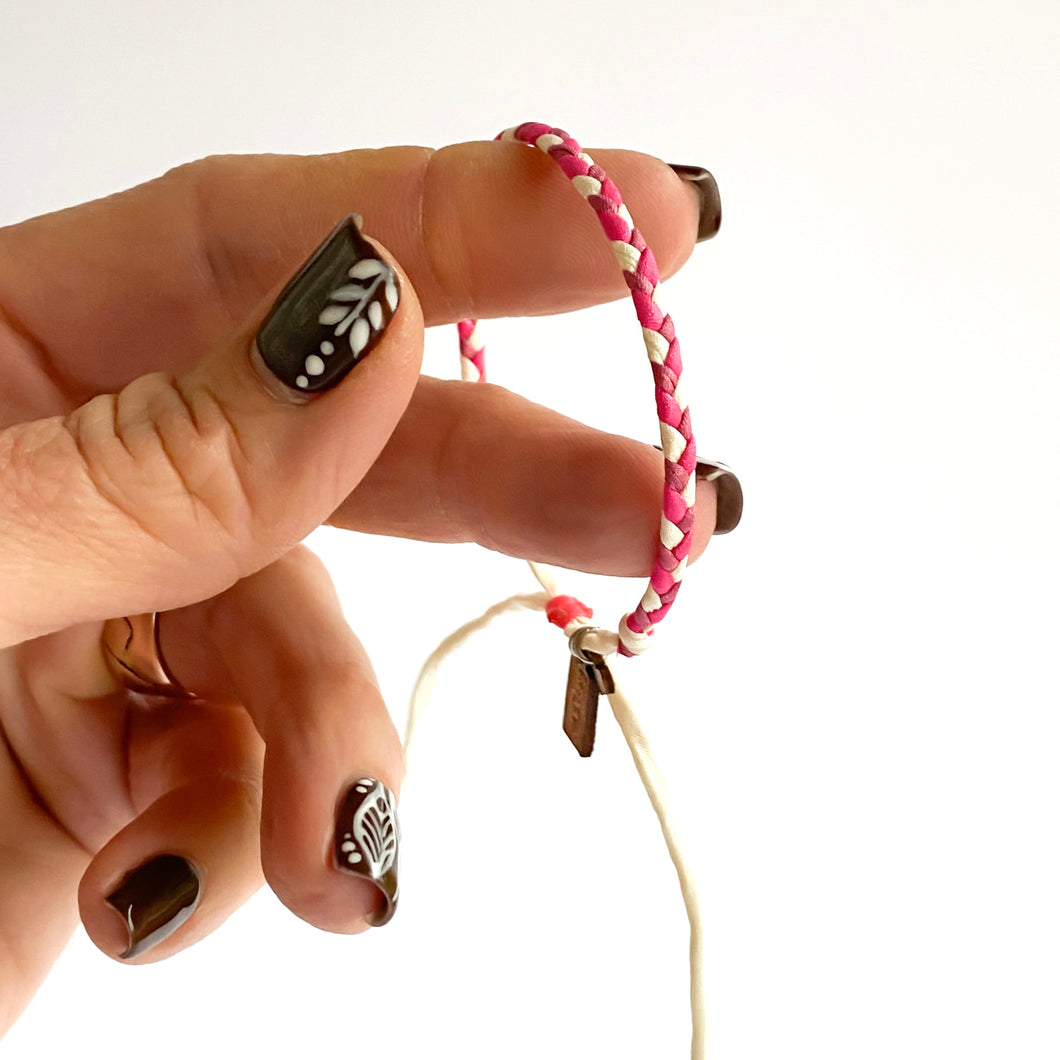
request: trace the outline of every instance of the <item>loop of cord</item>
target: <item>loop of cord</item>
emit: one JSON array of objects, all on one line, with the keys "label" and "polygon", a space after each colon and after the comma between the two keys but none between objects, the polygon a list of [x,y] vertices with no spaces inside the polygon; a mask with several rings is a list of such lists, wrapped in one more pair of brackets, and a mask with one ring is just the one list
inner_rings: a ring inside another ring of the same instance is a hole
[{"label": "loop of cord", "polygon": [[[518,141],[535,147],[553,159],[595,212],[611,246],[633,300],[654,379],[656,407],[665,462],[664,488],[659,542],[649,584],[635,610],[620,618],[614,651],[627,656],[642,654],[651,645],[654,628],[670,610],[684,576],[694,528],[696,448],[689,411],[680,389],[682,358],[672,319],[658,305],[660,279],[655,257],[631,217],[618,189],[603,170],[566,131],[540,123],[524,123],[499,134],[498,140]],[[458,323],[462,380],[473,381],[485,380],[484,346],[475,319]]]},{"label": "loop of cord", "polygon": [[[605,657],[612,655],[619,649],[618,634],[598,627],[593,627],[582,639],[581,647],[585,650],[594,652]],[[564,599],[550,568],[545,564],[529,561],[528,566],[550,600]],[[567,622],[562,628],[565,635],[569,638],[581,627],[591,626],[592,610],[580,602],[576,601],[584,610],[583,614],[572,610]],[[576,600],[572,596],[566,599]]]},{"label": "loop of cord", "polygon": [[[706,1018],[703,983],[703,926],[694,880],[678,839],[672,810],[663,777],[649,743],[630,703],[616,683],[616,691],[608,696],[611,708],[625,740],[660,826],[670,858],[676,870],[689,925],[690,995],[692,1028],[691,1043],[691,1060],[705,1060]],[[520,610],[544,610],[559,594],[546,588],[540,593],[514,595],[492,606],[481,615],[450,634],[427,659],[419,674],[412,693],[405,733],[406,773],[409,765],[410,749],[424,710],[436,686],[439,669],[446,658],[501,615]],[[541,570],[539,577],[555,586],[547,572]],[[539,565],[533,564],[535,575],[539,574]]]}]

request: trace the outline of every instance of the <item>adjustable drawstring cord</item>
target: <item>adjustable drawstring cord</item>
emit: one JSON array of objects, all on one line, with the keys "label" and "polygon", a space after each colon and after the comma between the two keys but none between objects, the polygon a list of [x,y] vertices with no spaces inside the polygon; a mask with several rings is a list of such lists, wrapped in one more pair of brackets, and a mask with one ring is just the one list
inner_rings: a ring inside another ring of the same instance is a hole
[{"label": "adjustable drawstring cord", "polygon": [[[608,695],[610,706],[632,756],[637,771],[659,823],[672,862],[676,871],[689,924],[690,997],[692,1025],[691,1060],[704,1060],[706,1015],[703,984],[703,927],[697,893],[691,871],[677,835],[665,781],[643,729],[629,701],[616,683],[615,691]],[[423,664],[412,692],[404,737],[406,760],[408,764],[415,733],[437,684],[439,671],[444,661],[473,637],[503,615],[526,610],[547,612],[558,600],[560,609],[573,597],[561,596],[548,568],[532,562],[530,567],[542,586],[541,592],[514,595],[495,604],[445,638]],[[580,616],[571,616],[575,624],[586,620]]]}]

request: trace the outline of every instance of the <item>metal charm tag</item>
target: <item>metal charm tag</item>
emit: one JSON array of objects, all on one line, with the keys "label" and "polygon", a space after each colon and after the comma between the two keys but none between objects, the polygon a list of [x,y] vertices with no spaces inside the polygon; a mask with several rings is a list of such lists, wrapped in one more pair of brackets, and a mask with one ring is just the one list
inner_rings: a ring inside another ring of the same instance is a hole
[{"label": "metal charm tag", "polygon": [[569,665],[565,699],[563,730],[581,757],[590,757],[595,740],[598,701],[600,695],[614,692],[614,682],[613,677],[602,655],[582,649],[572,642],[572,653]]}]

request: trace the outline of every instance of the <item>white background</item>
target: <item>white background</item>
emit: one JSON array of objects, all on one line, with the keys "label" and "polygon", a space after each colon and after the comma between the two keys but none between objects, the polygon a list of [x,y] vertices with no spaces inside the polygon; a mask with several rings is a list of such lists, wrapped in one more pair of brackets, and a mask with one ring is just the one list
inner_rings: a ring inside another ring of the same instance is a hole
[{"label": "white background", "polygon": [[[1060,590],[1057,331],[1058,9],[1054,2],[770,0],[492,3],[77,2],[2,3],[0,39],[0,223],[116,191],[213,151],[319,152],[361,146],[484,139],[525,119],[561,124],[588,146],[625,146],[713,169],[723,193],[725,225],[666,289],[684,348],[701,449],[738,469],[748,496],[743,526],[710,546],[648,656],[623,668],[680,806],[706,917],[710,1060],[1058,1056],[1058,737]],[[526,656],[505,657],[493,632],[446,668],[404,796],[403,905],[392,926],[359,938],[328,937],[289,915],[266,891],[194,950],[152,968],[119,967],[79,935],[0,1051],[5,1060],[71,1055],[254,1056],[677,1058],[688,1054],[686,931],[673,872],[615,726],[605,719],[595,757],[580,762],[559,733],[565,646],[539,616],[510,618]],[[399,725],[416,667],[445,633],[501,596],[533,588],[518,562],[475,550],[328,534],[313,538],[339,579],[350,619],[369,646]],[[651,439],[650,385],[630,306],[620,304],[560,319],[490,325],[492,379],[606,429]],[[572,579],[571,585],[616,618],[638,598],[641,584]],[[404,609],[370,625],[362,602],[391,586],[397,566],[406,572]],[[429,336],[427,371],[454,375],[454,338]]]}]

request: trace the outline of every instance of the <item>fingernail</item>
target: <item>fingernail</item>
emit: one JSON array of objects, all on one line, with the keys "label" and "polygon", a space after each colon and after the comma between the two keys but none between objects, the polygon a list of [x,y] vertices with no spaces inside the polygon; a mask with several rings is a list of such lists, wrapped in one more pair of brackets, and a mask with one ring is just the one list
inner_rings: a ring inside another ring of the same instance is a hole
[{"label": "fingernail", "polygon": [[714,177],[709,171],[702,167],[677,164],[669,165],[683,180],[693,185],[699,198],[700,210],[697,242],[702,242],[710,239],[716,235],[720,228],[722,216],[720,193]]},{"label": "fingernail", "polygon": [[[717,461],[709,461],[705,459],[697,459],[695,475],[697,482],[713,482],[717,499],[715,527],[712,535],[725,534],[734,529],[740,522],[743,508],[743,493],[741,484],[733,471],[728,466]],[[652,445],[658,451],[663,452],[661,445]]]},{"label": "fingernail", "polygon": [[257,334],[256,349],[262,363],[274,377],[297,394],[307,396],[333,388],[377,345],[399,305],[400,289],[397,275],[360,231],[356,216],[351,216],[342,221],[284,289]]},{"label": "fingernail", "polygon": [[343,871],[366,879],[377,887],[384,900],[384,908],[367,916],[367,922],[373,926],[383,926],[393,917],[398,901],[398,848],[400,833],[393,793],[377,779],[367,777],[355,781],[344,794],[337,811],[334,849],[337,866]]},{"label": "fingernail", "polygon": [[739,480],[729,467],[716,461],[697,460],[696,473],[697,481],[714,482],[717,500],[714,535],[725,534],[734,529],[740,523],[743,507],[743,491]]},{"label": "fingernail", "polygon": [[189,918],[196,907],[200,896],[200,882],[197,872],[186,859],[174,855],[161,855],[132,870],[105,900],[122,916],[129,932],[129,946],[119,955],[121,959],[130,959],[142,954],[167,938]]}]

